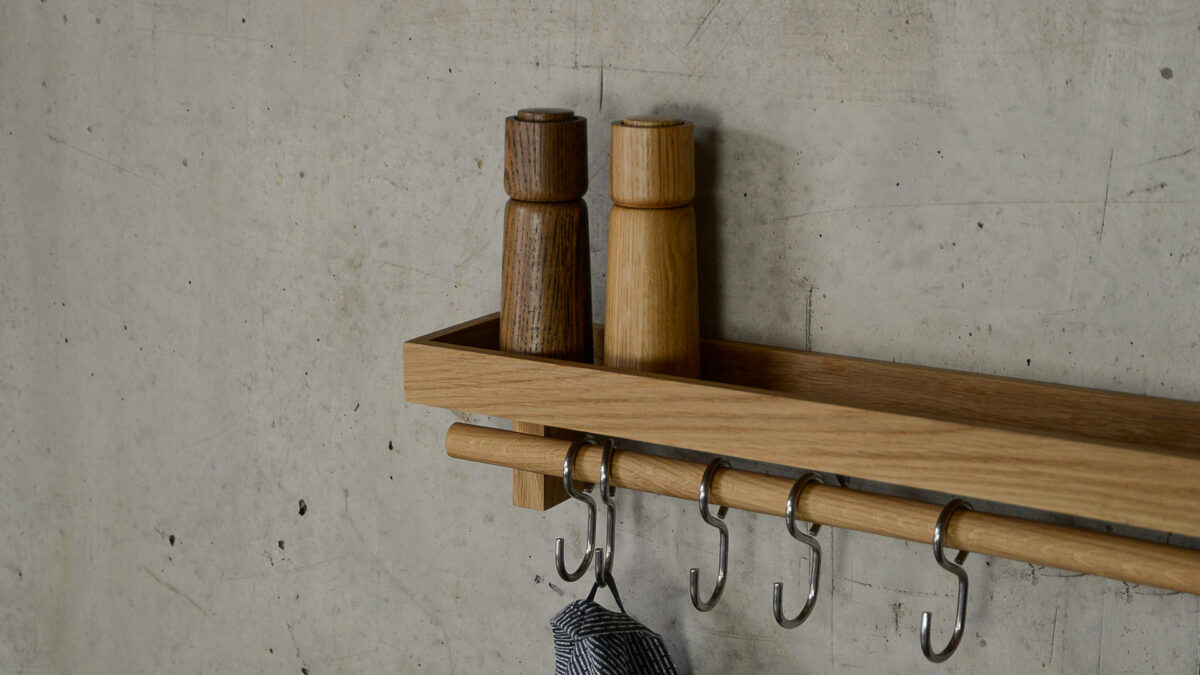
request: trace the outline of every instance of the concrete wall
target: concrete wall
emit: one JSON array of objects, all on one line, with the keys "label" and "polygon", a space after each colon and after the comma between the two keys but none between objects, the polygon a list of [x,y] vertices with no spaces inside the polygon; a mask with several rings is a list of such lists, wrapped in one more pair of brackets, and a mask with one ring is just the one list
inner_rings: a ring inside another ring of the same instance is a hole
[{"label": "concrete wall", "polygon": [[[1200,401],[1200,149],[1200,6],[1193,0],[1067,0],[1052,3],[856,2],[415,2],[9,0],[0,8],[0,673],[189,673],[548,672],[553,662],[547,619],[588,585],[560,583],[553,570],[553,537],[579,545],[582,513],[574,504],[543,514],[511,509],[507,471],[446,459],[440,438],[456,415],[403,402],[402,341],[498,308],[503,117],[526,105],[568,105],[591,119],[591,205],[597,317],[602,318],[608,121],[635,112],[674,112],[696,121],[700,143],[702,268],[706,333],[730,338]],[[769,613],[770,581],[802,582],[801,551],[776,518],[731,513],[734,565],[722,605],[702,615],[687,602],[686,568],[713,570],[716,540],[688,502],[621,492],[617,574],[630,610],[664,635],[677,660],[691,672],[1197,672],[1200,614],[1197,598],[976,555],[966,562],[974,584],[964,645],[944,668],[925,664],[918,647],[919,613],[933,610],[938,645],[953,620],[953,579],[934,565],[928,547],[840,531],[821,533],[829,557],[815,616],[796,632],[777,629]]]}]

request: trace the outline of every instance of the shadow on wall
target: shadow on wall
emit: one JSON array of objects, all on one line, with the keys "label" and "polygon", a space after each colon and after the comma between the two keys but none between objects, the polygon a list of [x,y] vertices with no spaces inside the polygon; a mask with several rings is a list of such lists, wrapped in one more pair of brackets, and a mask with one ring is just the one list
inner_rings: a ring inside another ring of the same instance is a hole
[{"label": "shadow on wall", "polygon": [[696,212],[701,335],[755,341],[783,346],[811,348],[811,311],[812,281],[790,253],[785,213],[794,200],[788,193],[794,163],[788,160],[795,152],[769,138],[724,127],[716,113],[706,108],[683,108],[661,111],[693,121],[696,131],[696,196],[693,204]]}]

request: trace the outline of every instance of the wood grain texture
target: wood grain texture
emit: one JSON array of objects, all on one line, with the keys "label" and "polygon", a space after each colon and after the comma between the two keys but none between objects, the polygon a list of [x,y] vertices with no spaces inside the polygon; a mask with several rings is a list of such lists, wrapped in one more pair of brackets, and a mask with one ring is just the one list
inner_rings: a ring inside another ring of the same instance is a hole
[{"label": "wood grain texture", "polygon": [[[1200,403],[1027,380],[721,340],[701,338],[702,376],[705,381],[779,391],[818,402],[974,424],[982,424],[1147,447],[1200,456]],[[442,342],[489,349],[497,346],[498,314],[491,314],[418,338],[423,341]],[[603,365],[604,324],[594,324],[595,363]]]},{"label": "wood grain texture", "polygon": [[[405,344],[405,385],[408,401],[656,443],[851,476],[1200,537],[1200,461],[1195,454],[1022,428],[941,419],[821,402],[819,389],[797,394],[528,357],[420,339]],[[1164,410],[1157,399],[1130,398],[1126,409]],[[1200,419],[1199,404],[1171,402],[1186,409],[1187,419]],[[908,367],[881,363],[902,372]],[[973,405],[986,406],[986,397]]]},{"label": "wood grain texture", "polygon": [[557,202],[577,200],[583,197],[587,189],[587,139],[586,118],[572,115],[570,119],[544,111],[553,109],[533,109],[533,114],[527,111],[506,118],[504,180],[506,193],[513,199],[537,202]]},{"label": "wood grain texture", "polygon": [[[540,354],[573,360],[592,361],[590,255],[586,206],[581,200],[587,189],[587,120],[563,108],[528,108],[505,120],[505,190],[512,197],[505,210],[505,227],[500,344],[502,349],[529,354]],[[537,474],[514,471],[513,502],[519,506],[543,511],[568,498],[560,483]],[[513,428],[539,434],[548,432],[542,426],[515,421]]]},{"label": "wood grain texture", "polygon": [[700,362],[695,216],[691,206],[672,209],[635,209],[613,206],[609,218],[607,285],[606,296],[605,362],[609,367],[693,377],[699,376]]},{"label": "wood grain texture", "polygon": [[[582,201],[543,203],[509,200],[506,206],[498,344],[502,350],[591,363],[593,358],[593,335],[590,280],[590,250],[586,204]],[[559,479],[517,470],[513,476],[513,502],[515,506],[536,510],[546,510],[566,500],[568,496]],[[530,434],[564,437],[563,431],[514,420],[514,430]]]},{"label": "wood grain texture", "polygon": [[516,116],[519,121],[528,122],[555,122],[570,121],[576,116],[572,110],[565,108],[544,107],[542,108],[528,108],[520,110]]},{"label": "wood grain texture", "polygon": [[505,212],[499,343],[500,350],[592,363],[593,343],[589,233],[586,204],[581,200],[559,203],[538,203],[509,200]]},{"label": "wood grain texture", "polygon": [[796,394],[810,400],[846,406],[971,423],[1003,426],[1148,446],[1200,456],[1200,405],[1190,402],[888,362],[717,340],[702,340],[703,379]]},{"label": "wood grain texture", "polygon": [[[539,511],[547,510],[569,498],[561,479],[561,469],[558,476],[529,471],[513,467],[512,502],[516,507]],[[562,438],[570,436],[571,432],[537,424],[513,421],[513,432],[537,437]]]},{"label": "wood grain texture", "polygon": [[639,116],[612,123],[611,128],[610,194],[615,205],[638,208],[671,208],[691,204],[695,194],[694,129],[692,123],[674,119]]},{"label": "wood grain texture", "polygon": [[[963,511],[952,519],[946,535],[947,547],[1200,595],[1200,551],[976,511]],[[797,519],[924,543],[931,542],[941,505],[826,485],[812,485],[803,492],[797,504]],[[451,457],[550,474],[559,474],[568,442],[525,437],[505,431],[455,423],[446,434],[446,451]],[[618,487],[695,500],[705,464],[617,450],[613,458],[611,482]],[[711,498],[717,504],[782,517],[793,480],[733,469],[717,473]],[[575,473],[583,480],[598,482],[602,448],[597,446],[585,446],[575,461]]]}]

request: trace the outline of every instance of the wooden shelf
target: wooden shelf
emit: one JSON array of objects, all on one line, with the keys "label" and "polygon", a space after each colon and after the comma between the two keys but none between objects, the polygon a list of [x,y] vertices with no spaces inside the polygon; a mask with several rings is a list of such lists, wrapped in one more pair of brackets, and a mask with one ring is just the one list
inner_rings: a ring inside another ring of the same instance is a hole
[{"label": "wooden shelf", "polygon": [[708,339],[702,345],[703,380],[648,374],[497,351],[498,318],[490,315],[404,343],[405,392],[410,402],[868,479],[1198,537],[1200,531],[1200,404]]}]

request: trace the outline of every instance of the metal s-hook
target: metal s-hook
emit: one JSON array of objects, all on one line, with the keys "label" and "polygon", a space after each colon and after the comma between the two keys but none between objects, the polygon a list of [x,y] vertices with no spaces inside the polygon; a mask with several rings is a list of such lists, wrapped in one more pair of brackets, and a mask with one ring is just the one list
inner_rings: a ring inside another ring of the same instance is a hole
[{"label": "metal s-hook", "polygon": [[611,571],[614,557],[613,546],[615,535],[615,502],[612,497],[615,490],[609,486],[614,449],[614,442],[611,438],[604,441],[599,485],[601,498],[606,508],[606,536],[603,548],[595,549],[596,573],[596,584],[601,587],[607,586],[607,580],[611,578]]},{"label": "metal s-hook", "polygon": [[821,546],[815,537],[821,526],[814,522],[807,533],[798,529],[795,522],[795,505],[804,489],[811,483],[824,484],[819,476],[813,473],[806,473],[796,481],[789,495],[785,513],[785,521],[790,535],[811,548],[810,561],[809,589],[807,599],[803,608],[796,617],[789,619],[784,617],[782,607],[782,582],[775,582],[773,589],[773,613],[776,621],[781,627],[790,629],[798,626],[806,620],[814,607],[818,595],[821,554]]},{"label": "metal s-hook", "polygon": [[719,564],[715,589],[708,600],[701,600],[698,591],[698,568],[691,568],[689,572],[689,586],[691,601],[698,611],[709,611],[716,605],[725,586],[728,554],[728,528],[723,519],[728,511],[728,506],[721,506],[715,518],[710,514],[708,502],[710,486],[715,475],[720,469],[729,467],[729,462],[723,458],[716,458],[708,464],[702,478],[698,499],[700,512],[705,522],[718,529],[720,533],[719,556]]},{"label": "metal s-hook", "polygon": [[936,663],[944,662],[954,653],[962,638],[964,631],[968,592],[968,577],[966,572],[961,566],[969,552],[961,549],[952,563],[944,557],[943,546],[944,535],[952,517],[959,509],[972,510],[971,505],[962,499],[953,499],[943,508],[936,523],[932,542],[935,560],[940,566],[958,577],[958,599],[955,625],[953,634],[946,647],[939,652],[933,652],[930,643],[930,634],[931,612],[923,612],[921,623],[920,637],[922,652],[929,661]]},{"label": "metal s-hook", "polygon": [[580,578],[586,571],[592,558],[595,541],[596,519],[596,505],[594,500],[591,496],[576,489],[571,476],[574,461],[579,451],[590,439],[586,437],[580,437],[573,441],[564,458],[563,469],[563,482],[566,490],[570,496],[587,504],[588,508],[588,520],[585,553],[581,562],[575,571],[571,572],[567,571],[564,564],[564,538],[556,538],[555,545],[555,561],[557,571],[561,578],[567,581],[572,582]]}]

